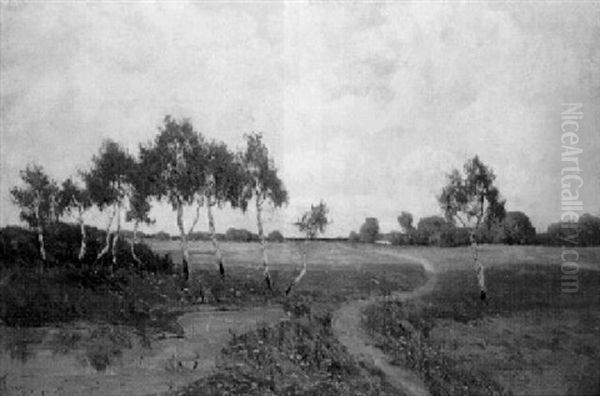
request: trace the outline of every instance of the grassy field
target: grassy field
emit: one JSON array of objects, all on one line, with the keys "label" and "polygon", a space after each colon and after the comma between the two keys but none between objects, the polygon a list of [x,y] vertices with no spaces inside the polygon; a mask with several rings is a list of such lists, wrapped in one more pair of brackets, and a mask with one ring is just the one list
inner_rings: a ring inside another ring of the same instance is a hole
[{"label": "grassy field", "polygon": [[470,266],[470,253],[468,249],[403,249],[429,260],[438,272],[436,286],[431,294],[409,303],[387,302],[374,305],[367,309],[364,324],[378,346],[387,351],[397,364],[410,367],[421,375],[433,394],[448,395],[459,394],[576,395],[595,395],[600,394],[600,325],[600,293],[599,248],[577,249],[580,254],[579,293],[570,294],[561,292],[560,248],[505,246],[483,246],[480,257],[487,266],[488,304],[479,302],[476,280]]},{"label": "grassy field", "polygon": [[[258,309],[274,307],[287,313],[287,319],[274,325],[242,326],[240,331],[232,330],[230,342],[218,341],[224,346],[211,375],[200,378],[191,371],[187,374],[192,382],[171,394],[176,395],[398,395],[374,365],[355,360],[332,333],[332,315],[344,302],[374,296],[388,296],[395,291],[410,291],[423,284],[428,276],[422,266],[407,260],[407,256],[425,259],[435,271],[436,283],[432,293],[405,303],[390,301],[373,304],[364,311],[364,326],[373,343],[381,347],[396,364],[409,367],[421,376],[433,394],[520,394],[525,395],[598,394],[600,387],[596,373],[600,370],[600,248],[578,248],[580,256],[579,293],[569,295],[561,292],[560,279],[561,248],[527,246],[482,246],[480,256],[488,269],[489,303],[484,304],[479,301],[469,248],[400,247],[336,242],[313,242],[309,244],[308,272],[289,297],[284,295],[284,290],[301,269],[303,242],[274,243],[267,245],[275,288],[268,292],[262,277],[262,253],[259,243],[222,243],[226,269],[225,279],[219,276],[211,243],[194,241],[191,245],[191,280],[183,291],[179,280],[161,277],[140,279],[139,286],[130,290],[134,301],[153,302],[156,296],[162,299],[148,310],[162,322],[145,321],[158,329],[143,336],[148,343],[156,343],[156,335],[178,325],[175,315],[192,315],[208,307],[198,305],[201,294],[207,292],[212,308],[234,315],[247,308]],[[136,341],[126,326],[120,327],[128,336],[123,338],[99,324],[97,334],[103,334],[103,350],[86,338],[77,342],[100,371],[111,368],[112,363],[132,354],[121,341],[128,337]],[[147,241],[158,254],[169,254],[176,263],[181,260],[178,242]],[[176,370],[159,374],[165,378],[183,375]],[[59,334],[72,334],[67,322]],[[131,378],[115,376],[120,381],[137,381]],[[59,345],[72,344],[69,337]],[[22,351],[17,348],[14,353],[20,356]],[[182,376],[176,383],[186,383]]]},{"label": "grassy field", "polygon": [[[290,315],[290,319],[275,326],[260,326],[253,332],[235,335],[223,351],[215,373],[174,393],[178,395],[352,395],[398,395],[375,368],[355,361],[333,335],[331,325],[332,313],[343,301],[377,295],[386,295],[395,290],[411,290],[425,281],[425,273],[420,266],[387,254],[364,250],[364,246],[339,243],[313,242],[309,247],[307,274],[287,298],[282,293],[293,278],[301,269],[302,243],[269,244],[269,256],[275,288],[273,292],[265,292],[262,276],[260,244],[223,243],[227,274],[222,286],[213,287],[213,293],[221,300],[231,300],[241,305],[245,300],[252,304],[281,304]],[[193,243],[190,267],[193,279],[200,278],[204,284],[220,285],[211,246],[207,243]],[[155,250],[164,252],[179,248],[175,242],[153,244]],[[173,259],[178,260],[177,253],[173,252]]]}]

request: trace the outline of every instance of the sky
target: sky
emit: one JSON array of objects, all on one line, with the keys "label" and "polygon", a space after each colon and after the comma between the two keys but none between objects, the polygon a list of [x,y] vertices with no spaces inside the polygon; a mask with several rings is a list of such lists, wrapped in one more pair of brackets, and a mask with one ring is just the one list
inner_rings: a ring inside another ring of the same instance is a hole
[{"label": "sky", "polygon": [[[446,174],[476,154],[495,171],[497,185],[510,210],[525,211],[540,232],[560,218],[561,130],[562,103],[583,103],[583,117],[578,134],[583,152],[579,157],[583,186],[580,192],[586,212],[600,215],[600,3],[490,2],[294,2],[276,3],[254,2],[42,2],[2,1],[0,12],[0,225],[19,223],[18,209],[10,200],[9,190],[19,183],[19,171],[29,163],[39,163],[58,181],[88,168],[103,139],[112,138],[135,154],[139,143],[152,140],[164,115],[189,118],[197,130],[210,139],[222,140],[234,149],[243,148],[243,133],[261,131],[291,198],[286,208],[266,210],[266,230],[279,229],[287,236],[295,235],[293,223],[312,203],[327,202],[332,220],[325,237],[345,236],[359,228],[365,217],[378,217],[382,232],[400,229],[396,219],[403,209],[418,218],[441,213],[436,198],[445,183]],[[223,232],[231,226],[256,230],[254,211],[244,213],[225,208],[216,212],[217,231]],[[169,205],[156,203],[152,212],[156,224],[143,230],[177,232],[175,217]],[[92,210],[85,219],[92,224],[104,225],[107,216]],[[205,214],[198,229],[207,230]],[[194,214],[189,209],[186,218],[189,225]]]}]

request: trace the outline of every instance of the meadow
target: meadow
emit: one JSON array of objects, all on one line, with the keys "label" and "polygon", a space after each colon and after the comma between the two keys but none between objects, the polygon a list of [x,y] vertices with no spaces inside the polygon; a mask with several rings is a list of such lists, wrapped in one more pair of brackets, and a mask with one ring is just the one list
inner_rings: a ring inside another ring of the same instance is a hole
[{"label": "meadow", "polygon": [[[221,279],[210,242],[191,242],[190,279],[185,290],[177,290],[179,283],[169,281],[169,275],[149,277],[148,273],[131,292],[135,301],[160,305],[148,311],[157,324],[141,330],[133,316],[107,322],[100,317],[90,316],[34,328],[2,328],[6,352],[0,368],[12,376],[27,373],[27,379],[8,377],[9,389],[44,390],[60,389],[89,394],[123,394],[214,395],[403,395],[393,386],[376,361],[356,356],[341,343],[331,321],[342,305],[357,301],[368,301],[358,319],[368,343],[382,349],[390,363],[410,369],[425,383],[431,395],[532,394],[596,394],[600,389],[596,373],[600,371],[600,248],[580,248],[580,292],[570,295],[560,292],[560,248],[526,246],[483,245],[479,254],[488,269],[489,302],[480,302],[469,248],[401,247],[359,243],[314,241],[308,244],[308,273],[287,297],[284,290],[301,269],[303,242],[268,243],[268,251],[274,288],[267,291],[262,275],[262,253],[259,243],[222,242],[226,273]],[[161,257],[168,255],[176,263],[181,259],[178,241],[144,241]],[[433,288],[409,301],[395,300],[395,292],[412,292],[428,282],[433,279]],[[52,368],[52,381],[42,376],[40,367]],[[144,294],[149,281],[155,284],[151,297]],[[208,300],[201,305],[201,288]],[[155,301],[153,296],[166,294],[165,299]],[[18,360],[21,368],[11,371]]]}]

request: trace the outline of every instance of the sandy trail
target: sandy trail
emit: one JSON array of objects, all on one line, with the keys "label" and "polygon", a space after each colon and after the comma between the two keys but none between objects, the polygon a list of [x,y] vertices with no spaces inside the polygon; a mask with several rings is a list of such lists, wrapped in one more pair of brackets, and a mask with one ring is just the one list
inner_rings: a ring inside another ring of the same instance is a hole
[{"label": "sandy trail", "polygon": [[416,374],[404,368],[390,364],[388,358],[382,350],[370,345],[370,338],[363,329],[361,324],[362,312],[367,306],[379,301],[394,299],[402,301],[419,297],[431,292],[435,286],[436,278],[434,267],[425,259],[390,250],[391,251],[376,251],[380,254],[391,255],[400,259],[418,263],[424,267],[428,277],[427,282],[415,290],[407,292],[394,292],[390,297],[373,297],[366,299],[356,300],[346,303],[335,312],[333,318],[333,331],[338,340],[345,346],[350,354],[359,360],[371,363],[382,371],[391,385],[406,395],[413,396],[428,396],[429,393],[425,384]]},{"label": "sandy trail", "polygon": [[252,330],[260,323],[275,324],[286,315],[280,307],[262,307],[233,311],[217,311],[208,307],[200,307],[200,310],[184,314],[177,320],[184,330],[184,337],[170,336],[152,343],[151,348],[143,348],[138,342],[134,342],[131,349],[124,349],[121,356],[117,358],[102,372],[96,371],[92,366],[83,349],[70,350],[66,353],[56,353],[49,345],[49,341],[57,330],[48,328],[44,337],[46,341],[27,345],[28,350],[26,359],[21,359],[3,351],[0,357],[0,376],[6,376],[4,386],[0,390],[0,395],[82,395],[97,396],[159,394],[185,385],[211,373],[215,366],[217,357],[230,338],[230,331],[240,333]]}]

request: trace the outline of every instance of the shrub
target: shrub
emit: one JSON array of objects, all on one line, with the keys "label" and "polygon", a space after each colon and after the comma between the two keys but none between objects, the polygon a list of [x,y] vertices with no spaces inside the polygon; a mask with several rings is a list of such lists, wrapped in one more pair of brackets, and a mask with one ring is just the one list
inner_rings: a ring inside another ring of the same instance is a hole
[{"label": "shrub", "polygon": [[251,232],[245,229],[229,228],[226,232],[225,239],[229,241],[240,242],[245,242],[258,241],[258,235],[254,234]]},{"label": "shrub", "polygon": [[[47,259],[46,266],[50,268],[72,266],[78,268],[88,267],[103,268],[108,267],[112,259],[110,252],[96,263],[96,258],[105,243],[105,232],[93,227],[86,227],[86,253],[82,261],[78,260],[81,238],[79,226],[74,224],[56,223],[47,227],[44,235],[46,242]],[[40,259],[37,241],[37,234],[29,230],[18,227],[7,227],[0,230],[0,267],[9,268],[17,266],[27,268],[35,268]],[[145,243],[138,243],[135,247],[136,254],[142,262],[141,266],[132,258],[130,242],[120,237],[117,246],[118,267],[133,268],[143,271],[171,273],[173,268],[173,264],[168,256],[161,257],[154,253]]]},{"label": "shrub", "polygon": [[349,241],[355,243],[360,241],[360,238],[358,233],[354,231],[351,231],[349,235]]},{"label": "shrub", "polygon": [[283,234],[279,231],[277,230],[273,230],[275,231],[270,232],[268,236],[268,240],[272,242],[284,242],[284,238]]},{"label": "shrub", "polygon": [[361,226],[359,230],[360,242],[372,243],[376,241],[379,234],[379,224],[377,219],[369,216]]}]

